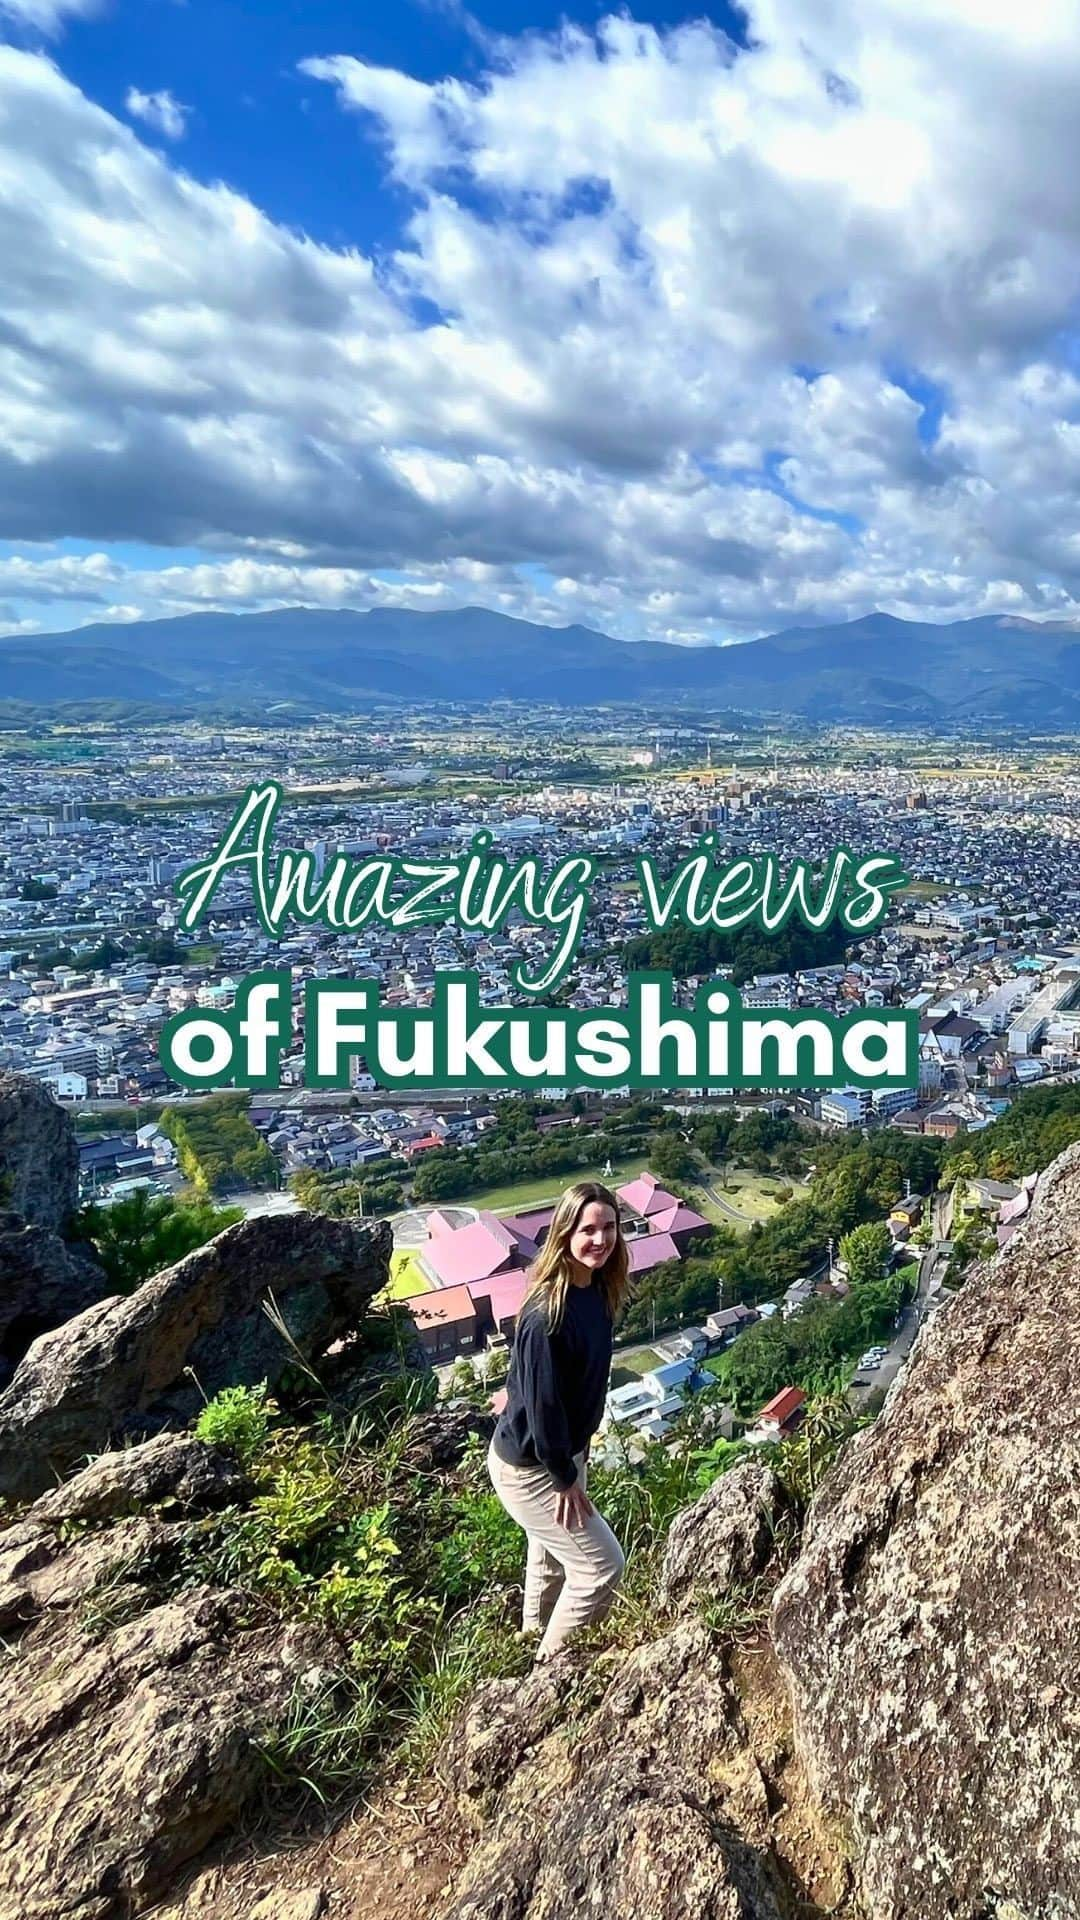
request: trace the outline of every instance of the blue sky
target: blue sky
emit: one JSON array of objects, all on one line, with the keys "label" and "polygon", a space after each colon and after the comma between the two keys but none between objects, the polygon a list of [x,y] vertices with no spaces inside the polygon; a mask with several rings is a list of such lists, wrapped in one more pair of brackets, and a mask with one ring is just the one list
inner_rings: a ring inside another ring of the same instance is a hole
[{"label": "blue sky", "polygon": [[0,313],[0,638],[219,607],[487,605],[540,620],[698,645],[871,610],[936,621],[987,613],[1080,616],[1080,357],[1078,353],[1080,0],[809,0],[747,0],[747,10],[486,0],[348,6],[324,0],[0,0]]},{"label": "blue sky", "polygon": [[[343,118],[327,90],[299,73],[299,62],[310,56],[347,54],[433,82],[451,74],[479,77],[487,65],[480,34],[519,38],[523,33],[556,30],[565,17],[590,25],[610,9],[599,5],[483,4],[470,10],[432,0],[394,0],[390,4],[336,4],[315,0],[121,0],[102,14],[68,23],[59,53],[64,69],[91,98],[122,116],[129,86],[151,94],[164,87],[191,109],[183,152],[184,165],[204,181],[228,180],[274,217],[332,245],[376,249],[394,245],[410,197],[388,182],[378,134]],[[734,10],[663,4],[634,8],[635,18],[667,27],[703,13],[730,34],[741,34],[746,20]]]}]

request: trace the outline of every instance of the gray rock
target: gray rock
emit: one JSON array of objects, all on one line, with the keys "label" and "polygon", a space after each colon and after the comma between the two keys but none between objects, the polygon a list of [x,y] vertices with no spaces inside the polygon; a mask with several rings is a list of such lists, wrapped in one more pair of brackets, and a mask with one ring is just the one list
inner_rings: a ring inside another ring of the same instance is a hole
[{"label": "gray rock", "polygon": [[228,1456],[186,1434],[169,1435],[96,1459],[69,1482],[38,1499],[15,1524],[0,1532],[0,1632],[16,1633],[44,1612],[78,1604],[103,1585],[127,1577],[137,1583],[143,1568],[174,1536],[176,1523],[246,1499],[251,1485]]},{"label": "gray rock", "polygon": [[777,1526],[789,1502],[772,1469],[759,1460],[743,1462],[720,1476],[699,1500],[678,1515],[670,1528],[661,1569],[660,1598],[667,1605],[681,1600],[696,1589],[704,1597],[722,1598],[735,1584],[750,1581],[765,1569],[773,1549]]},{"label": "gray rock", "polygon": [[71,1616],[35,1633],[8,1675],[0,1705],[0,1920],[128,1920],[164,1892],[180,1867],[233,1826],[266,1775],[258,1745],[286,1718],[306,1665],[322,1657],[323,1639],[313,1629],[302,1647],[293,1628],[251,1628],[239,1597],[198,1588],[114,1630],[102,1644],[92,1644]]},{"label": "gray rock", "polygon": [[99,1301],[109,1292],[105,1272],[85,1246],[67,1244],[51,1229],[27,1223],[19,1214],[0,1212],[0,1387],[4,1386],[33,1340]]},{"label": "gray rock", "polygon": [[1016,1910],[1028,1920],[1061,1920],[1080,1911],[1080,1433],[1076,1400],[1080,1351],[1080,1146],[1068,1148],[1041,1180],[1032,1210],[1003,1251],[925,1324],[879,1418],[848,1445],[814,1502],[799,1559],[774,1596],[773,1633],[793,1697],[798,1748],[821,1805],[851,1823],[858,1893],[873,1920],[969,1920]]},{"label": "gray rock", "polygon": [[699,1623],[683,1622],[673,1633],[620,1661],[617,1677],[607,1682],[570,1648],[519,1683],[494,1681],[478,1691],[447,1743],[439,1772],[480,1837],[442,1909],[442,1920],[551,1920],[574,1912],[601,1920],[778,1920],[777,1882],[770,1844],[768,1803],[763,1781],[745,1745],[736,1697],[720,1655]]},{"label": "gray rock", "polygon": [[79,1147],[70,1118],[42,1082],[26,1075],[0,1070],[0,1205],[21,1215],[29,1223],[58,1233],[78,1206]]},{"label": "gray rock", "polygon": [[321,1888],[310,1888],[293,1891],[281,1890],[272,1891],[261,1898],[250,1910],[248,1920],[318,1920],[324,1909],[324,1896]]},{"label": "gray rock", "polygon": [[123,1437],[141,1438],[189,1423],[207,1399],[229,1384],[274,1383],[295,1360],[293,1349],[263,1309],[272,1298],[280,1309],[296,1349],[315,1362],[332,1342],[353,1331],[387,1275],[392,1234],[386,1222],[359,1223],[302,1212],[253,1217],[232,1226],[170,1268],[144,1282],[130,1297],[107,1299],[34,1342],[0,1399],[0,1493],[12,1499],[33,1498],[84,1457]]},{"label": "gray rock", "polygon": [[99,1522],[165,1505],[185,1513],[206,1513],[245,1499],[251,1490],[250,1482],[227,1453],[206,1445],[188,1433],[164,1433],[138,1445],[101,1455],[71,1480],[36,1500],[27,1517],[52,1526],[69,1519]]}]

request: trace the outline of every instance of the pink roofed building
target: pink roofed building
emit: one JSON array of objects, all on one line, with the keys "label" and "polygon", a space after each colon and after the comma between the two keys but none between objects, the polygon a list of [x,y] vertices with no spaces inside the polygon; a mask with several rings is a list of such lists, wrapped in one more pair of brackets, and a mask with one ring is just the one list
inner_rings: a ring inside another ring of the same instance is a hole
[{"label": "pink roofed building", "polygon": [[677,1208],[680,1204],[676,1196],[661,1187],[655,1176],[646,1170],[632,1181],[617,1188],[618,1197],[626,1206],[646,1220],[653,1214]]},{"label": "pink roofed building", "polygon": [[492,1213],[483,1210],[474,1222],[447,1231],[443,1221],[415,1256],[436,1288],[471,1284],[510,1268],[523,1268],[536,1256],[535,1242],[527,1238],[510,1223],[502,1221]]},{"label": "pink roofed building", "polygon": [[661,1234],[671,1236],[681,1255],[684,1251],[689,1241],[695,1234],[710,1231],[710,1223],[701,1215],[681,1202],[676,1202],[673,1206],[652,1213],[648,1216],[649,1234]]},{"label": "pink roofed building", "polygon": [[477,1333],[477,1307],[465,1285],[445,1287],[425,1294],[410,1296],[400,1303],[411,1312],[423,1349],[435,1363],[444,1363],[462,1352],[475,1349]]},{"label": "pink roofed building", "polygon": [[632,1278],[649,1271],[666,1260],[680,1260],[680,1250],[670,1234],[662,1233],[651,1233],[628,1242],[629,1271]]}]

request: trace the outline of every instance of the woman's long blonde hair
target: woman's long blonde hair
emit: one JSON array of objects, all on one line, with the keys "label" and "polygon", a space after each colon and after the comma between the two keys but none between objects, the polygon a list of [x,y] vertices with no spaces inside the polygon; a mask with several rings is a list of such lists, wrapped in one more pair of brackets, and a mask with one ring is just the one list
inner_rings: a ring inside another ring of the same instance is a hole
[{"label": "woman's long blonde hair", "polygon": [[604,1185],[593,1181],[579,1181],[565,1190],[556,1207],[546,1240],[530,1270],[530,1285],[520,1311],[530,1304],[541,1306],[545,1312],[549,1328],[554,1329],[561,1323],[572,1278],[570,1242],[584,1208],[591,1202],[599,1202],[613,1209],[616,1228],[615,1244],[608,1259],[595,1277],[604,1298],[610,1319],[614,1321],[629,1292],[629,1259],[617,1196]]}]

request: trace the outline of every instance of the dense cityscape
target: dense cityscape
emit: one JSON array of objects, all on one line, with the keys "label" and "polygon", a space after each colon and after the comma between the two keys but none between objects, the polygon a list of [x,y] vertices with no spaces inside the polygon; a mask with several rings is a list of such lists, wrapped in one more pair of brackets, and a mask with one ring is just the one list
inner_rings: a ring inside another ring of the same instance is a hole
[{"label": "dense cityscape", "polygon": [[[772,1267],[689,1294],[677,1308],[662,1286],[669,1271],[701,1269],[709,1232],[743,1235],[778,1216],[814,1179],[807,1138],[930,1142],[938,1161],[995,1125],[1027,1086],[1068,1082],[1080,1065],[1080,854],[1075,825],[1080,769],[1068,745],[893,737],[801,726],[796,735],[659,714],[631,727],[617,709],[597,710],[555,733],[547,715],[506,708],[337,717],[316,725],[43,726],[6,734],[0,772],[0,1065],[39,1078],[78,1119],[83,1201],[98,1206],[194,1191],[184,1133],[202,1102],[168,1079],[157,1052],[162,1024],[185,1009],[228,1010],[246,974],[271,965],[290,968],[297,1005],[277,1090],[232,1099],[245,1113],[243,1138],[209,1184],[196,1169],[194,1189],[250,1214],[307,1204],[392,1218],[396,1246],[393,1288],[439,1367],[465,1357],[496,1382],[548,1203],[582,1154],[529,1161],[501,1102],[478,1094],[386,1093],[357,1054],[344,1093],[306,1087],[300,1003],[306,981],[377,976],[385,1007],[429,1008],[440,971],[469,968],[487,1007],[529,1003],[512,982],[516,962],[540,967],[554,937],[515,909],[489,934],[445,922],[399,930],[373,922],[349,934],[298,922],[273,941],[258,924],[248,872],[222,880],[197,928],[181,930],[175,878],[210,853],[244,790],[271,777],[285,789],[280,841],[311,852],[318,873],[335,854],[426,860],[458,854],[480,828],[507,858],[556,862],[585,851],[596,863],[589,910],[572,964],[549,1003],[586,1010],[623,1003],[628,972],[643,965],[670,969],[683,1005],[708,977],[731,979],[748,1009],[912,1009],[919,1019],[918,1087],[723,1093],[691,1088],[642,1100],[628,1087],[587,1095],[571,1085],[529,1105],[537,1151],[589,1121],[604,1149],[585,1170],[623,1174],[619,1197],[636,1225],[631,1263],[650,1300],[641,1385],[614,1388],[611,1415],[630,1393],[636,1433],[662,1435],[698,1366],[753,1323],[847,1289],[835,1241],[801,1248],[792,1274]],[[634,872],[643,855],[667,874],[708,833],[719,864],[747,855],[821,864],[836,846],[893,854],[910,881],[869,936],[739,934],[727,946],[682,924],[650,933]],[[854,1392],[886,1384],[914,1333],[904,1308],[888,1341],[847,1360]],[[775,1131],[718,1173],[709,1115],[744,1131],[755,1114]],[[1017,1184],[985,1185],[975,1210],[1016,1202]],[[656,1131],[678,1121],[693,1149],[679,1161]],[[904,1246],[921,1213],[898,1218],[880,1209]],[[439,1258],[439,1207],[450,1200],[451,1235]],[[944,1266],[926,1273],[922,1304],[939,1291]]]}]

